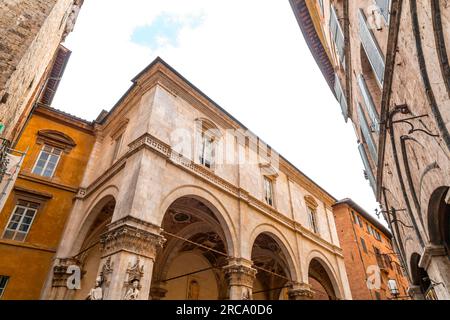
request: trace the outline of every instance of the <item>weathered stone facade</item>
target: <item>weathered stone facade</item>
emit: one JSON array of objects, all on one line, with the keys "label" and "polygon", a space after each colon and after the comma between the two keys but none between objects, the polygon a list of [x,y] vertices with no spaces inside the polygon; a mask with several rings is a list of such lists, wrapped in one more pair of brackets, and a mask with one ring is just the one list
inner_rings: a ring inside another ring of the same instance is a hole
[{"label": "weathered stone facade", "polygon": [[57,50],[60,44],[72,30],[83,0],[5,0],[0,3],[0,121],[6,128],[2,136],[9,140],[16,140],[45,82]]},{"label": "weathered stone facade", "polygon": [[[77,260],[82,269],[81,289],[64,291],[53,279],[61,274],[50,271],[42,299],[85,299],[96,283],[100,283],[103,298],[115,300],[126,299],[313,299],[351,299],[343,258],[333,218],[332,207],[336,200],[297,169],[265,145],[242,125],[159,58],[133,80],[133,86],[109,113],[102,113],[95,123],[96,141],[72,213],[56,255],[54,270],[63,270],[65,266],[57,261]],[[212,158],[205,155],[197,143],[199,136],[204,147],[212,136],[213,146]]]},{"label": "weathered stone facade", "polygon": [[[450,4],[447,0],[335,1],[313,1],[291,0],[292,5],[309,44],[330,85],[334,88],[345,118],[351,120],[359,140],[360,151],[366,167],[366,174],[382,207],[383,213],[393,232],[396,246],[407,270],[411,286],[411,294],[418,299],[429,298],[450,299],[449,221],[450,209],[450,70],[449,66],[450,48]],[[335,78],[330,75],[330,70],[334,70]]]}]

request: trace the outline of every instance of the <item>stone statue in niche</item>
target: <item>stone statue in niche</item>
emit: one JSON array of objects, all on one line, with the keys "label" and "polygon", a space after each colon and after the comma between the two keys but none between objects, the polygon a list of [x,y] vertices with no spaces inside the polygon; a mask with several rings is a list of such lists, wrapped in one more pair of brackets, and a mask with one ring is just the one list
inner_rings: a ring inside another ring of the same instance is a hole
[{"label": "stone statue in niche", "polygon": [[139,291],[140,285],[140,280],[136,279],[135,279],[131,282],[131,286],[126,293],[124,299],[122,300],[137,300],[139,299],[140,289]]},{"label": "stone statue in niche", "polygon": [[246,290],[245,288],[242,296],[242,300],[252,300],[250,289],[246,288]]},{"label": "stone statue in niche", "polygon": [[123,300],[138,300],[139,298],[141,286],[141,280],[144,274],[144,266],[140,266],[140,258],[136,257],[135,263],[130,266],[127,271],[128,275],[128,280],[126,284],[127,288],[126,293]]},{"label": "stone statue in niche", "polygon": [[195,280],[191,280],[189,283],[188,294],[188,300],[199,300],[200,288],[199,282]]},{"label": "stone statue in niche", "polygon": [[103,300],[103,291],[102,287],[103,281],[102,277],[97,277],[95,287],[92,289],[91,289],[89,294],[86,300],[93,300],[91,301],[98,300]]}]

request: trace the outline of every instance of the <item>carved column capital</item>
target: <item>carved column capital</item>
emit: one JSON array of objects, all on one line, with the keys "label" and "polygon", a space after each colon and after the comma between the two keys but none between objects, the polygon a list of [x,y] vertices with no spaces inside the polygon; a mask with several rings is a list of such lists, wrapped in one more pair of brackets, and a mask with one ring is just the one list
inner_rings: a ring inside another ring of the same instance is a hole
[{"label": "carved column capital", "polygon": [[229,261],[229,265],[225,266],[224,269],[226,278],[230,286],[244,286],[252,289],[255,278],[256,278],[257,270],[251,267],[251,262],[246,261],[242,259],[232,259]]},{"label": "carved column capital", "polygon": [[160,235],[161,229],[158,227],[131,217],[128,217],[110,225],[108,231],[102,235],[100,241],[103,254],[104,257],[110,256],[123,251],[129,252],[134,254],[154,260],[156,256],[158,249],[162,247],[167,239]]},{"label": "carved column capital", "polygon": [[162,300],[166,295],[168,291],[165,287],[165,284],[160,282],[159,282],[155,284],[151,287],[150,293],[152,300]]},{"label": "carved column capital", "polygon": [[295,283],[289,291],[289,299],[292,300],[311,300],[314,298],[314,294],[312,290],[311,289],[310,285],[303,283]]}]

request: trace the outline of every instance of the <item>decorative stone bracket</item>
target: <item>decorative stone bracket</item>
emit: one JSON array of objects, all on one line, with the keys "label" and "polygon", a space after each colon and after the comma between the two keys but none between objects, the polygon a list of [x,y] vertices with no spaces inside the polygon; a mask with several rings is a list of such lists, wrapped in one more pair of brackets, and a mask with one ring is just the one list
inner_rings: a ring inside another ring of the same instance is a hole
[{"label": "decorative stone bracket", "polygon": [[430,264],[433,257],[447,256],[446,255],[446,250],[444,246],[443,246],[430,245],[426,246],[422,255],[422,257],[419,262],[419,267],[424,269],[427,270]]},{"label": "decorative stone bracket", "polygon": [[64,259],[58,259],[57,264],[54,266],[53,271],[52,287],[59,288],[67,288],[67,282],[69,278],[71,275],[68,271],[69,267],[76,266],[80,267],[80,261],[76,259],[71,258],[68,258]]}]

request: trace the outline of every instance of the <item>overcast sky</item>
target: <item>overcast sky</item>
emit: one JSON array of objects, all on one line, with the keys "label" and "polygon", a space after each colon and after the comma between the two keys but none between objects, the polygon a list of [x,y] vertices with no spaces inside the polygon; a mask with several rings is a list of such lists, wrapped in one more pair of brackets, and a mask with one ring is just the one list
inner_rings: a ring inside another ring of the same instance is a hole
[{"label": "overcast sky", "polygon": [[371,214],[377,206],[372,190],[363,176],[363,165],[357,149],[357,139],[351,124],[345,124],[338,104],[324,79],[305,42],[288,0],[230,0],[226,1],[210,0],[87,0],[84,4],[74,32],[68,38],[65,44],[73,53],[55,100],[52,106],[88,120],[94,120],[102,109],[110,110],[131,84],[130,80],[158,56],[162,58],[206,94],[336,198],[352,198]]}]

